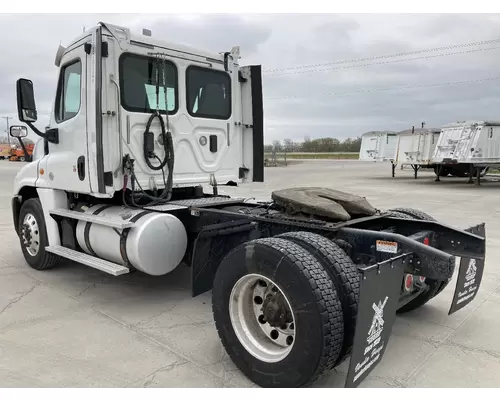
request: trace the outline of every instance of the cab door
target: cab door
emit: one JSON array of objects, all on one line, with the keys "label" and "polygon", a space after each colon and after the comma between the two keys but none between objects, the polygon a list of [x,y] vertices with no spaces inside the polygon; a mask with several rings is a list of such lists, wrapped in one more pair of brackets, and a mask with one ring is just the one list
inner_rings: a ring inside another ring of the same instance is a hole
[{"label": "cab door", "polygon": [[44,167],[48,185],[54,189],[60,189],[80,193],[89,193],[90,189],[88,168],[87,133],[87,111],[86,94],[87,72],[89,61],[85,49],[85,43],[89,43],[91,39],[90,35],[69,48],[62,57],[55,101],[51,117],[50,128],[57,128],[59,135],[59,143],[48,143],[49,155],[45,158]]}]

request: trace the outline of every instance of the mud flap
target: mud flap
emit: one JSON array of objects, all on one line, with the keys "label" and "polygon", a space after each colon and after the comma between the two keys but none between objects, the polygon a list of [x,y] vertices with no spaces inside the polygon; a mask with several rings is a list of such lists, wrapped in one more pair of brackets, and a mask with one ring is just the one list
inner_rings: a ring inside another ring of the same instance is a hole
[{"label": "mud flap", "polygon": [[399,302],[404,271],[403,260],[409,254],[404,254],[369,267],[359,269],[361,276],[360,294],[353,347],[345,388],[355,388],[365,379],[381,360],[385,351],[396,317],[396,312]]},{"label": "mud flap", "polygon": [[[448,315],[450,315],[460,310],[473,301],[477,294],[480,286],[484,270],[485,258],[479,259],[462,257],[460,263],[455,291],[452,303],[449,310]],[[482,237],[485,239],[485,223],[466,229],[466,231]]]}]

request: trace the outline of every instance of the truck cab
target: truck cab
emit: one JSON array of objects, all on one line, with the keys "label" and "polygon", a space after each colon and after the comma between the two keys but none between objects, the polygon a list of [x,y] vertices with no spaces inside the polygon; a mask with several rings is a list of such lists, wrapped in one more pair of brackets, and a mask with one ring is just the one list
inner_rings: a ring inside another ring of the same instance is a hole
[{"label": "truck cab", "polygon": [[[38,171],[43,170],[45,174],[31,177],[33,186],[86,194],[103,198],[111,197],[124,186],[123,158],[128,154],[133,161],[138,184],[145,190],[161,189],[164,185],[162,171],[148,166],[158,166],[165,156],[165,147],[162,143],[162,127],[172,135],[174,160],[173,187],[206,185],[214,181],[224,184],[230,182],[261,181],[263,177],[263,144],[261,94],[260,67],[239,67],[239,47],[222,54],[214,54],[153,39],[150,35],[134,36],[127,28],[101,23],[58,50],[55,62],[60,72],[49,126],[45,133],[36,132],[45,139],[45,154],[38,162]],[[33,93],[34,84],[27,80],[19,80],[18,85],[21,95],[20,119],[28,123],[36,122],[36,110]],[[144,158],[144,133],[146,129],[154,134],[147,144],[156,158]],[[153,119],[148,127],[149,117],[157,112],[160,118]],[[253,115],[260,108],[254,121]]]},{"label": "truck cab", "polygon": [[[171,192],[187,193],[206,185],[235,184],[255,181],[262,182],[264,166],[261,66],[240,67],[239,47],[217,54],[156,39],[149,34],[135,35],[127,28],[105,23],[100,23],[76,38],[66,47],[59,46],[54,62],[60,71],[49,124],[43,133],[33,125],[38,120],[35,99],[35,83],[27,79],[18,79],[17,86],[19,119],[43,139],[43,155],[39,155],[40,145],[33,163],[22,168],[15,180],[13,210],[16,229],[18,214],[24,200],[34,197],[39,198],[44,211],[63,206],[69,196],[87,196],[94,199],[121,199],[121,192],[125,189],[153,194],[160,192],[168,185]],[[53,241],[58,242],[56,235],[49,234]],[[47,224],[56,227],[49,217]]]}]

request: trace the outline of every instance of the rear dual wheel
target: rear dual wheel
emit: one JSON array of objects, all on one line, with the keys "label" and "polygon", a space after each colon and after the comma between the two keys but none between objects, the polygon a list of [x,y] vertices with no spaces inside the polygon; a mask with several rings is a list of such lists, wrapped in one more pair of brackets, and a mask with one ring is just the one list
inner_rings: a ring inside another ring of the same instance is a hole
[{"label": "rear dual wheel", "polygon": [[328,273],[317,259],[300,245],[283,238],[274,237],[250,241],[235,248],[221,262],[215,276],[212,296],[214,320],[221,342],[234,363],[248,378],[261,387],[298,387],[310,385],[324,373],[335,365],[341,355],[344,341],[344,322],[342,306],[337,290]]},{"label": "rear dual wheel", "polygon": [[360,277],[358,269],[347,254],[335,243],[323,236],[308,232],[291,232],[277,236],[291,241],[299,245],[315,257],[329,275],[334,285],[341,302],[343,314],[344,326],[344,339],[340,355],[335,365],[339,365],[349,356],[352,349],[358,309],[360,282]]}]

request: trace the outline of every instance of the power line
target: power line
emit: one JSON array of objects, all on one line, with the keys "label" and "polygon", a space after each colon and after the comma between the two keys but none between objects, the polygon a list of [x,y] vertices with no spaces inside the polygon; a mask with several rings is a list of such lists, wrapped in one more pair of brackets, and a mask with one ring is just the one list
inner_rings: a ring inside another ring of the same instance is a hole
[{"label": "power line", "polygon": [[278,72],[290,70],[299,70],[303,69],[324,67],[333,65],[357,63],[361,62],[378,60],[379,59],[394,58],[425,53],[432,52],[457,49],[457,48],[472,47],[500,42],[500,38],[496,39],[486,40],[481,41],[458,44],[444,46],[400,53],[393,54],[359,58],[355,59],[334,61],[332,62],[295,66],[263,70],[264,74],[274,72]]},{"label": "power line", "polygon": [[[487,78],[474,80],[458,81],[439,83],[430,84],[412,85],[399,87],[367,89],[361,90],[341,92],[333,92],[321,94],[316,97],[336,96],[340,96],[352,94],[363,93],[368,93],[386,91],[400,90],[404,90],[420,88],[425,88],[443,86],[447,86],[463,84],[478,83],[500,80],[500,77],[496,77],[492,78]],[[298,99],[310,99],[310,98],[298,96],[285,96],[283,97],[267,97],[266,100]]]},{"label": "power line", "polygon": [[456,55],[472,53],[484,51],[496,50],[500,49],[500,45],[499,47],[493,47],[478,49],[469,50],[451,53],[445,53],[434,55],[425,56],[395,60],[383,61],[371,63],[360,64],[326,68],[320,69],[306,70],[302,70],[279,73],[265,75],[268,76],[283,76],[288,75],[307,74],[321,72],[327,72],[336,70],[357,68],[370,66],[377,65],[381,65],[411,61],[435,58]]}]

